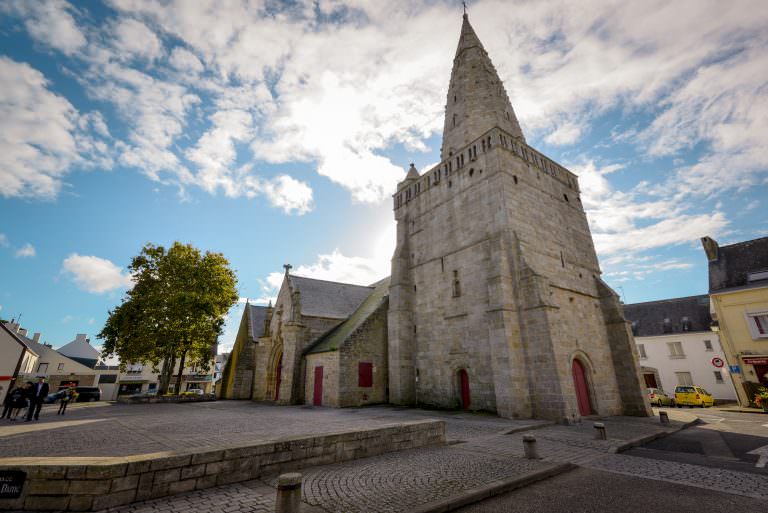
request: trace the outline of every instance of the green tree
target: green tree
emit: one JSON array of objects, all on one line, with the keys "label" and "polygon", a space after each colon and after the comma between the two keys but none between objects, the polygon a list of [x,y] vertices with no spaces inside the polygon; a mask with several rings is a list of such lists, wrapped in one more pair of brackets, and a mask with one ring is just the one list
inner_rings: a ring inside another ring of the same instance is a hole
[{"label": "green tree", "polygon": [[104,327],[98,336],[104,340],[103,356],[118,355],[123,366],[128,363],[152,363],[156,368],[162,363],[159,393],[167,393],[176,361],[179,367],[175,390],[179,392],[184,368],[190,361],[207,370],[223,326],[226,313],[237,300],[236,277],[223,254],[207,252],[203,254],[192,246],[176,242],[169,248],[147,244],[133,260],[129,268],[136,284],[126,295],[120,305],[111,311]]}]

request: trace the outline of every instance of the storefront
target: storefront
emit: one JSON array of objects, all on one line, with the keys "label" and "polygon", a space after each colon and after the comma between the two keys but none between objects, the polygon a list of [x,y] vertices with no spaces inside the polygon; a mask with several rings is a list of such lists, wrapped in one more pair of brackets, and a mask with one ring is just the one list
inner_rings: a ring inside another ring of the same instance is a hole
[{"label": "storefront", "polygon": [[768,387],[768,355],[764,356],[753,356],[742,356],[741,358],[744,368],[744,374],[747,381],[758,383],[763,386]]},{"label": "storefront", "polygon": [[119,384],[118,395],[130,395],[137,394],[142,392],[142,387],[146,381],[121,381]]}]

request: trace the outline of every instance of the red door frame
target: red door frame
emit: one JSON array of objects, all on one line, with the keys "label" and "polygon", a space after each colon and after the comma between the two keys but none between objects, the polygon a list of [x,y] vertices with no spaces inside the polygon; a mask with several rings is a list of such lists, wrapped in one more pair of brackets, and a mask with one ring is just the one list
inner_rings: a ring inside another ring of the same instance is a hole
[{"label": "red door frame", "polygon": [[313,404],[315,406],[322,406],[323,382],[323,366],[316,366],[314,369],[314,381]]},{"label": "red door frame", "polygon": [[458,373],[459,379],[461,397],[461,401],[462,409],[469,409],[471,404],[469,377],[467,371],[464,369],[460,369]]},{"label": "red door frame", "polygon": [[586,373],[583,364],[578,359],[574,359],[572,365],[572,371],[578,406],[579,412],[582,416],[590,415],[593,411],[590,398],[589,385],[586,377]]},{"label": "red door frame", "polygon": [[282,364],[282,359],[283,357],[281,353],[278,363],[276,374],[276,381],[274,399],[276,402],[279,398],[279,395],[281,382]]}]

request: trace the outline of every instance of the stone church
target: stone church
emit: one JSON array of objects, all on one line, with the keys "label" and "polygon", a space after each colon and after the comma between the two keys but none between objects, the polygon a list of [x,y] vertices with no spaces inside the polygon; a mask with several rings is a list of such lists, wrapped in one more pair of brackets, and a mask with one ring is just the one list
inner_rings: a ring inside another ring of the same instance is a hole
[{"label": "stone church", "polygon": [[633,340],[616,293],[603,281],[575,174],[528,146],[501,80],[465,13],[448,89],[440,164],[420,173],[412,166],[393,196],[398,235],[389,278],[366,287],[295,276],[288,267],[274,307],[247,305],[219,393],[224,398],[342,407],[379,403],[490,411],[509,418],[535,417],[568,422],[587,415],[649,415],[650,409],[642,388]]}]

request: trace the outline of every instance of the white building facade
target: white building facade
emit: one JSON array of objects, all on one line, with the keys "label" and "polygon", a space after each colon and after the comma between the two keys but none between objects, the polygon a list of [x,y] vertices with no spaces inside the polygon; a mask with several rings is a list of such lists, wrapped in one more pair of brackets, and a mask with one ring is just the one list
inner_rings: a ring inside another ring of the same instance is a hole
[{"label": "white building facade", "polygon": [[719,402],[735,401],[737,397],[723,350],[717,334],[710,330],[711,321],[708,295],[688,297],[625,305],[625,317],[631,322],[639,357],[643,378],[648,388],[659,388],[672,395],[677,385],[696,385],[705,388]]}]

